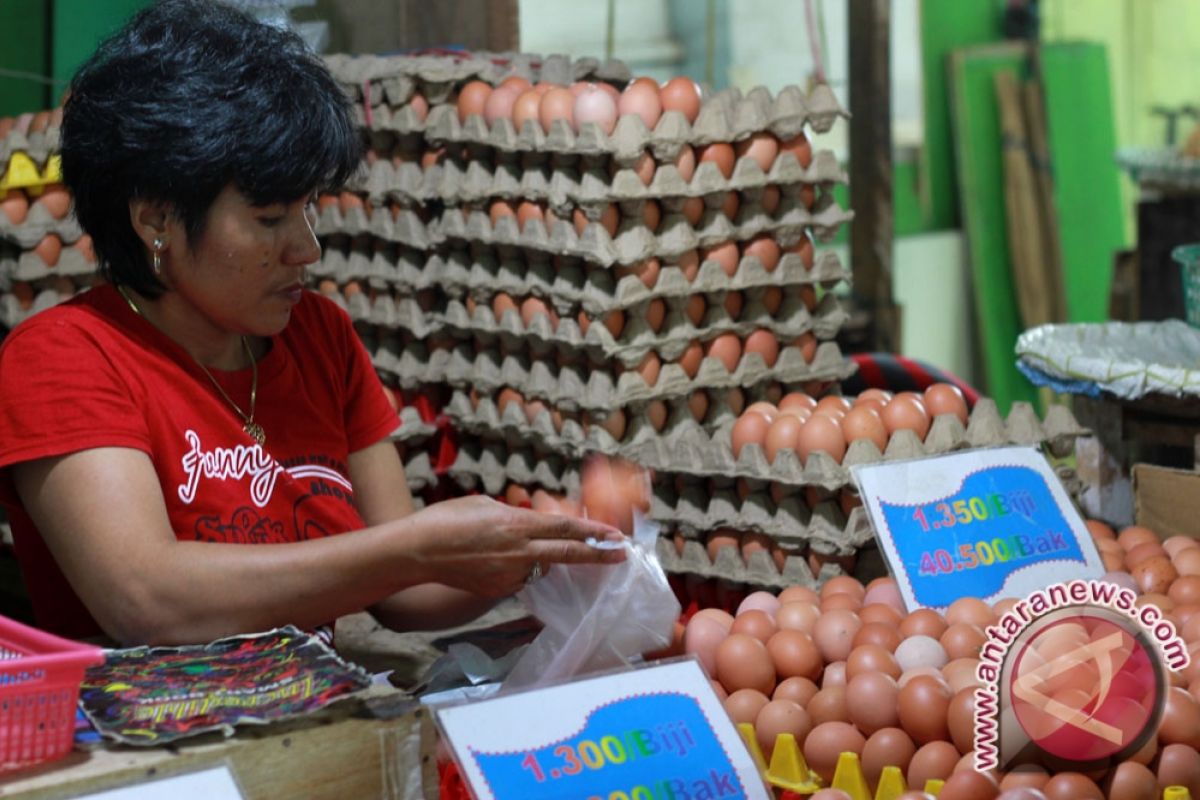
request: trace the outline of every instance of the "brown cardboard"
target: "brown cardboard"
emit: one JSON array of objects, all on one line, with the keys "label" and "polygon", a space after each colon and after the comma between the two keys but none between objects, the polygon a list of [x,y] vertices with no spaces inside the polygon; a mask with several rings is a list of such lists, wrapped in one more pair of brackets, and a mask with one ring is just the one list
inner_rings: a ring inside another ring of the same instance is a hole
[{"label": "brown cardboard", "polygon": [[1145,464],[1135,464],[1132,471],[1136,523],[1155,531],[1163,540],[1176,534],[1200,539],[1200,473]]}]

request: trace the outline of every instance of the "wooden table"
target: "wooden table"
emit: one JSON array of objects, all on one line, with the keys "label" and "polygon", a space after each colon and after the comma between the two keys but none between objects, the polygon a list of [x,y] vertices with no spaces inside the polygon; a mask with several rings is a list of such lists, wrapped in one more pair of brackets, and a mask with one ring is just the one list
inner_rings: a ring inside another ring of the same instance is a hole
[{"label": "wooden table", "polygon": [[74,752],[67,758],[0,778],[0,798],[67,798],[227,764],[247,800],[274,798],[434,800],[438,798],[433,726],[428,712],[401,692],[374,688],[365,701],[348,701],[306,718],[256,729],[244,726],[233,738],[221,739],[209,736],[158,748],[106,747],[88,752]]}]

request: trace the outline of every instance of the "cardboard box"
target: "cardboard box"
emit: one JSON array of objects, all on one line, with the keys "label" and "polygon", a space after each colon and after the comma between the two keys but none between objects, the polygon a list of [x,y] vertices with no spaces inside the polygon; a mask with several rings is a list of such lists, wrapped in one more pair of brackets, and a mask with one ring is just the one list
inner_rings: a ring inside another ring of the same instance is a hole
[{"label": "cardboard box", "polygon": [[1146,464],[1136,464],[1133,468],[1134,499],[1136,524],[1149,528],[1157,533],[1164,539],[1174,535],[1184,535],[1200,539],[1200,472],[1169,468]]}]

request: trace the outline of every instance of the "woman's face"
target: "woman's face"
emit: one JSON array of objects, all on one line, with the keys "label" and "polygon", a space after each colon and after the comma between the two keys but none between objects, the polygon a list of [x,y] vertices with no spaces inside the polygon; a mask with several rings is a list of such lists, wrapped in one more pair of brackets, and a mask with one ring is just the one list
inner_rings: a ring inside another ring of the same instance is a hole
[{"label": "woman's face", "polygon": [[314,232],[316,212],[310,199],[260,206],[253,205],[232,183],[217,196],[208,213],[204,229],[189,248],[183,225],[173,219],[164,258],[164,281],[219,331],[267,337],[279,333],[287,324],[293,307],[301,300],[306,266],[317,261],[322,253]]}]

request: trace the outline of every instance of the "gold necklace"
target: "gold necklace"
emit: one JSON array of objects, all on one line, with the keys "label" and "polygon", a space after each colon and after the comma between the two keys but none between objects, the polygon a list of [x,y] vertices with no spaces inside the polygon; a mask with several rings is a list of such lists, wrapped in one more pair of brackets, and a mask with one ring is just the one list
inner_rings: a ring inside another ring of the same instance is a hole
[{"label": "gold necklace", "polygon": [[[254,421],[256,402],[258,378],[257,361],[246,338],[243,334],[241,341],[244,349],[251,362],[252,368],[252,383],[250,393],[250,410],[248,414],[242,411],[241,407],[233,400],[211,373],[204,365],[193,357],[193,359],[225,400],[236,412],[243,421],[243,430],[261,446],[265,444],[265,432],[261,425]],[[148,320],[123,286],[117,285],[117,289],[129,306],[138,316]]]}]

